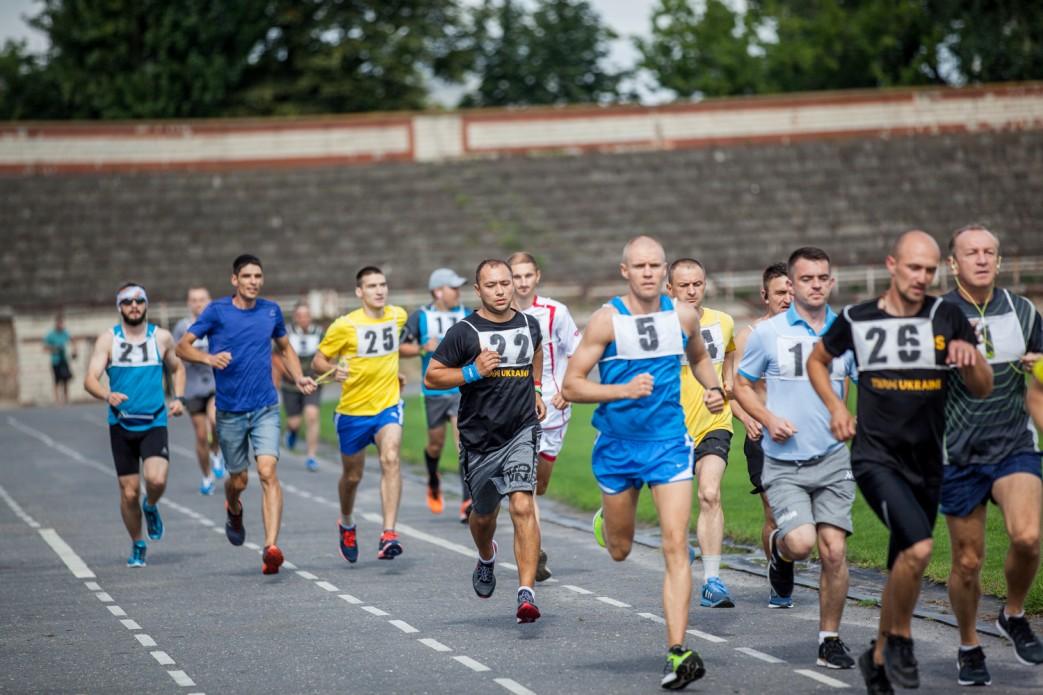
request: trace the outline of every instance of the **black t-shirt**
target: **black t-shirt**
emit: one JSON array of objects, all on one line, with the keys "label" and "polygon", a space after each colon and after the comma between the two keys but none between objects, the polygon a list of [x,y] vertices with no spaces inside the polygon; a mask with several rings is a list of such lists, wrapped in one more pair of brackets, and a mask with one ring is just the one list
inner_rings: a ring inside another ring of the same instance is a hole
[{"label": "black t-shirt", "polygon": [[945,362],[949,344],[953,339],[975,343],[974,330],[957,306],[928,295],[919,313],[909,317],[892,316],[879,308],[877,299],[849,306],[839,315],[822,339],[825,350],[835,357],[853,349],[859,371],[856,433],[852,448],[852,467],[856,474],[862,464],[880,464],[899,470],[915,483],[940,481],[942,473],[945,404],[952,370]]},{"label": "black t-shirt", "polygon": [[476,313],[468,316],[449,329],[433,355],[433,359],[449,367],[463,367],[476,359],[484,346],[497,350],[501,356],[501,366],[484,379],[460,386],[459,430],[462,446],[469,451],[483,453],[500,448],[524,428],[536,424],[535,396],[532,372],[532,361],[535,350],[541,346],[541,331],[537,319],[517,311],[508,322],[495,323],[483,318]]}]

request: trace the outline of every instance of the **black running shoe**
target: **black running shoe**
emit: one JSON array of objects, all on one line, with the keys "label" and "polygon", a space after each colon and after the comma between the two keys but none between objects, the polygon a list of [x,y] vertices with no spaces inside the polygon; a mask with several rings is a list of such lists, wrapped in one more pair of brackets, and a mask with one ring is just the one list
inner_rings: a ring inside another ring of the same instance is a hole
[{"label": "black running shoe", "polygon": [[[779,529],[775,529],[769,539],[770,556],[768,567],[768,577],[771,590],[775,596],[787,599],[792,596],[794,585],[794,563],[786,561],[782,558],[778,550]],[[769,601],[769,607],[774,607]]]},{"label": "black running shoe", "polygon": [[[472,585],[477,595],[481,598],[490,598],[495,589],[496,583],[494,572],[495,561],[487,563],[483,561],[479,558],[472,576]],[[497,546],[494,540],[493,544],[495,557]]]},{"label": "black running shoe", "polygon": [[245,529],[243,523],[243,508],[240,501],[240,512],[237,514],[233,514],[230,509],[227,502],[225,503],[227,516],[225,528],[225,534],[230,543],[235,546],[242,546],[245,540]]},{"label": "black running shoe", "polygon": [[919,688],[918,664],[914,654],[913,639],[895,635],[888,635],[884,649],[884,667],[889,680],[900,687],[910,689]]},{"label": "black running shoe", "polygon": [[858,664],[866,686],[868,695],[893,695],[894,691],[883,666],[876,665],[873,660],[875,640],[873,640],[869,649],[860,656]]},{"label": "black running shoe", "polygon": [[696,651],[686,649],[679,645],[675,645],[668,652],[660,684],[663,689],[678,690],[683,689],[690,683],[703,677],[706,673],[704,664]]},{"label": "black running shoe", "polygon": [[980,645],[970,650],[959,650],[957,659],[958,675],[958,684],[962,686],[986,686],[991,684],[991,677],[985,663],[985,655]]},{"label": "black running shoe", "polygon": [[536,582],[542,582],[552,577],[552,573],[547,566],[548,557],[546,552],[541,547],[536,571],[535,578]]},{"label": "black running shoe", "polygon": [[1032,630],[1026,618],[1022,617],[1007,617],[1002,609],[995,624],[1000,632],[1011,641],[1017,660],[1026,665],[1037,665],[1043,663],[1043,646]]},{"label": "black running shoe", "polygon": [[826,637],[819,647],[818,654],[817,665],[823,667],[834,669],[850,669],[854,667],[855,663],[854,659],[850,656],[850,650],[844,642],[838,637]]}]

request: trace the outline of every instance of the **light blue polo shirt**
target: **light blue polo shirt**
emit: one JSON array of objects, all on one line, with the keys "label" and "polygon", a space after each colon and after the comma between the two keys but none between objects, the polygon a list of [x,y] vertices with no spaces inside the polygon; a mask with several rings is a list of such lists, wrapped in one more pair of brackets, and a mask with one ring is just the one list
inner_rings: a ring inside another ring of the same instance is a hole
[{"label": "light blue polo shirt", "polygon": [[[844,444],[835,439],[831,433],[829,412],[814,390],[807,376],[806,364],[813,347],[836,319],[836,314],[827,305],[825,325],[819,334],[798,314],[794,303],[787,311],[757,324],[749,337],[738,372],[752,382],[766,378],[768,410],[775,415],[787,419],[798,431],[783,443],[774,442],[766,431],[762,439],[762,447],[766,456],[783,461],[801,461],[821,456]],[[844,377],[857,378],[857,372],[853,353],[849,351],[833,360],[831,372],[833,389],[843,399]]]}]

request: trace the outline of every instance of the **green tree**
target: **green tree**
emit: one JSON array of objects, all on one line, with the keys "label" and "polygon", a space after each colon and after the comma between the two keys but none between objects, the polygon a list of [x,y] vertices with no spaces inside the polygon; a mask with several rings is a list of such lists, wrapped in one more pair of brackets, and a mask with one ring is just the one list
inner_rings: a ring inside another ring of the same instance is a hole
[{"label": "green tree", "polygon": [[944,22],[946,34],[945,47],[953,57],[961,81],[973,82],[1022,81],[1043,78],[1043,3],[1018,0],[933,0],[928,3],[933,14]]},{"label": "green tree", "polygon": [[9,120],[28,118],[44,118],[59,117],[61,114],[52,110],[53,105],[50,95],[54,93],[53,85],[47,81],[47,76],[42,70],[39,58],[28,52],[25,41],[6,41],[0,51],[0,119]]}]

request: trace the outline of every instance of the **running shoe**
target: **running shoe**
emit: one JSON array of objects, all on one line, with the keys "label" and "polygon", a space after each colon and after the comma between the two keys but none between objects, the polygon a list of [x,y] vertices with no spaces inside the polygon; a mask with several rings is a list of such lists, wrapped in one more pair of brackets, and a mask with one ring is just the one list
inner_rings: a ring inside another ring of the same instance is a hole
[{"label": "running shoe", "polygon": [[399,540],[398,534],[393,530],[385,530],[382,534],[379,541],[377,559],[392,560],[403,552],[402,546]]},{"label": "running shoe", "polygon": [[243,508],[240,501],[240,512],[234,515],[230,510],[230,508],[226,500],[226,517],[225,534],[230,543],[235,546],[240,546],[244,543],[246,534],[243,522]]},{"label": "running shoe", "polygon": [[914,654],[913,639],[896,635],[888,635],[886,641],[884,649],[884,667],[889,681],[903,688],[914,689],[919,687],[918,663]]},{"label": "running shoe", "polygon": [[534,602],[534,596],[532,592],[527,589],[519,589],[517,596],[517,608],[516,617],[518,623],[530,623],[534,622],[541,617],[540,611]]},{"label": "running shoe", "polygon": [[147,565],[146,560],[147,544],[143,541],[138,540],[132,544],[131,553],[127,561],[127,567],[132,568],[141,568]]},{"label": "running shoe", "polygon": [[157,541],[162,539],[164,531],[164,525],[156,505],[148,505],[147,500],[143,500],[142,507],[147,527],[147,535],[152,541]]},{"label": "running shoe", "polygon": [[220,479],[224,477],[226,471],[225,470],[223,454],[219,451],[215,453],[213,452],[209,453],[212,473],[216,479]]},{"label": "running shoe", "polygon": [[866,686],[868,695],[893,695],[894,691],[886,673],[884,666],[874,664],[873,656],[875,640],[873,640],[869,649],[860,656],[858,664]]},{"label": "running shoe", "polygon": [[288,450],[293,451],[297,442],[298,434],[295,430],[288,430],[286,438],[286,445]]},{"label": "running shoe", "polygon": [[716,608],[729,608],[734,607],[734,603],[726,587],[719,577],[710,577],[702,586],[700,604],[703,607]]},{"label": "running shoe", "polygon": [[277,574],[284,561],[284,557],[282,551],[275,545],[270,545],[265,547],[262,556],[262,573],[266,575]]},{"label": "running shoe", "polygon": [[207,478],[202,480],[199,490],[200,494],[205,496],[209,496],[213,494],[215,487],[215,481],[211,478]]},{"label": "running shoe", "polygon": [[689,564],[693,565],[697,557],[696,549],[690,545],[688,546]]},{"label": "running shoe", "polygon": [[850,650],[844,642],[838,637],[831,636],[826,638],[819,646],[817,664],[818,666],[833,669],[850,669],[854,667],[855,663],[854,659],[850,656]]},{"label": "running shoe", "polygon": [[319,464],[316,458],[312,457],[308,457],[305,462],[306,470],[310,472],[318,472],[319,468]]},{"label": "running shoe", "polygon": [[472,575],[472,585],[476,594],[483,599],[491,597],[495,589],[496,583],[494,572],[495,562],[495,558],[498,548],[495,539],[492,543],[494,551],[494,559],[490,562],[483,562],[480,558],[480,556]]},{"label": "running shoe", "polygon": [[769,601],[769,608],[787,608],[792,606],[792,594],[794,586],[794,563],[785,561],[779,552],[778,547],[779,530],[775,529],[769,537],[769,546],[770,554],[768,566],[768,577],[770,590]]},{"label": "running shoe", "polygon": [[[599,508],[595,513],[592,522],[593,533],[597,544],[603,548],[606,547],[603,528],[604,524],[603,508]],[[693,552],[690,546],[690,561],[694,561]]]},{"label": "running shoe", "polygon": [[348,529],[338,522],[338,526],[340,538],[339,544],[342,557],[350,563],[355,563],[358,558],[357,529],[354,524]]},{"label": "running shoe", "polygon": [[541,547],[536,571],[535,578],[536,582],[542,582],[552,577],[552,573],[547,566],[548,557],[546,552]]},{"label": "running shoe", "polygon": [[661,687],[665,689],[678,690],[685,688],[688,684],[702,678],[706,673],[704,665],[697,652],[687,649],[677,644],[669,650],[667,656],[662,678],[660,682]]},{"label": "running shoe", "polygon": [[460,505],[459,516],[460,523],[464,524],[468,523],[470,514],[472,510],[472,505],[471,500],[463,500]]},{"label": "running shoe", "polygon": [[433,486],[429,484],[427,488],[427,494],[426,499],[429,510],[434,514],[441,514],[444,510],[444,500],[439,486]]},{"label": "running shoe", "polygon": [[1037,665],[1043,663],[1043,647],[1024,616],[1018,617],[1009,617],[1002,609],[995,623],[1001,634],[1011,641],[1017,660],[1026,665]]},{"label": "running shoe", "polygon": [[982,646],[977,646],[972,649],[966,650],[958,650],[957,662],[958,674],[958,684],[962,686],[986,686],[991,684],[991,676],[985,664],[986,658]]}]

